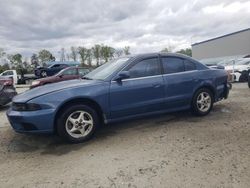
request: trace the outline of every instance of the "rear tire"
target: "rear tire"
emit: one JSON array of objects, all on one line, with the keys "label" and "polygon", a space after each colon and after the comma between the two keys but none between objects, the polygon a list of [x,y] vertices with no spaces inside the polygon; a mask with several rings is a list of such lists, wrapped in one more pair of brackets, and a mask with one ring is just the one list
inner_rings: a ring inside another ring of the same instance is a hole
[{"label": "rear tire", "polygon": [[100,122],[99,118],[95,110],[92,108],[88,106],[78,104],[80,105],[73,105],[66,108],[65,109],[62,113],[58,119],[57,124],[57,129],[58,135],[68,142],[73,143],[78,143],[86,141],[92,138]]},{"label": "rear tire", "polygon": [[213,106],[214,101],[214,97],[212,93],[209,89],[205,88],[202,88],[195,92],[195,93],[193,97],[192,103],[191,105],[193,113],[198,116],[204,116],[208,114],[211,110]]}]

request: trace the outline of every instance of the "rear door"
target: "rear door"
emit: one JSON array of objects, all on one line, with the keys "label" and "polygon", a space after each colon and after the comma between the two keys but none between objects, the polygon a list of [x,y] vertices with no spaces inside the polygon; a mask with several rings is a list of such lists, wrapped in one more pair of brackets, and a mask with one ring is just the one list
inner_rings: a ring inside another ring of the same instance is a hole
[{"label": "rear door", "polygon": [[164,74],[163,72],[164,83],[165,81],[166,103],[166,107],[171,108],[177,108],[189,106],[191,101],[195,84],[196,64],[190,60],[177,57],[166,56],[165,58],[164,56],[160,58],[162,63]]},{"label": "rear door", "polygon": [[118,118],[123,116],[127,116],[162,110],[165,96],[165,92],[163,78],[161,72],[159,60],[158,56],[152,57],[138,60],[124,70],[130,72],[130,78],[122,80],[121,82],[115,81],[111,81],[110,92],[110,100],[111,118]]}]

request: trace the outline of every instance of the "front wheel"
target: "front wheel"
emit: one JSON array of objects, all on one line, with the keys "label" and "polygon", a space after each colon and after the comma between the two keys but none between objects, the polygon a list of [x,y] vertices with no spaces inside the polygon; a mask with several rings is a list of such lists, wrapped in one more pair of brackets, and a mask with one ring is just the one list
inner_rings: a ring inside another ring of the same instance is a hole
[{"label": "front wheel", "polygon": [[212,92],[209,89],[205,88],[200,88],[195,94],[192,101],[192,109],[195,115],[202,116],[207,115],[211,110],[212,109],[214,100]]},{"label": "front wheel", "polygon": [[47,77],[47,72],[46,71],[42,71],[41,73],[41,77],[44,77],[42,78]]},{"label": "front wheel", "polygon": [[59,118],[57,124],[57,131],[59,135],[67,141],[73,143],[78,143],[89,140],[94,134],[97,127],[99,123],[99,119],[97,114],[95,110],[88,106],[84,105],[73,105],[64,110],[60,117]]}]

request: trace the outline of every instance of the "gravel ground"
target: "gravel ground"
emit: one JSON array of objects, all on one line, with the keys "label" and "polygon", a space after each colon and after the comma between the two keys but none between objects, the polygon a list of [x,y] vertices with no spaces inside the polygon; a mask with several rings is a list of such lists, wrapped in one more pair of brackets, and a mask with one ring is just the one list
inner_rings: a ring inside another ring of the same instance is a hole
[{"label": "gravel ground", "polygon": [[1,108],[1,115],[0,142],[0,187],[101,187],[220,187],[250,187],[250,90],[246,84],[234,84],[229,99],[216,104],[213,111],[207,117],[194,117],[188,112],[182,112],[169,114],[115,124],[110,125],[99,130],[94,139],[86,143],[72,145],[63,143],[59,138],[52,136],[33,136],[21,135],[13,132],[3,115],[7,108]]}]

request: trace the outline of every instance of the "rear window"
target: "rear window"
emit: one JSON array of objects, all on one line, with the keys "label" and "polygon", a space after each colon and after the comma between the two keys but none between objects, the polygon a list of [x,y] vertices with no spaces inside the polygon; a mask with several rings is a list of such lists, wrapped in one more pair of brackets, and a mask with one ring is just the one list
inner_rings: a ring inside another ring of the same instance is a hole
[{"label": "rear window", "polygon": [[191,60],[184,60],[184,63],[185,71],[189,71],[196,70],[196,64],[195,63],[190,61]]},{"label": "rear window", "polygon": [[174,73],[183,72],[185,70],[184,66],[183,59],[172,57],[164,57],[163,56],[162,61],[164,72],[165,74],[169,74]]}]

